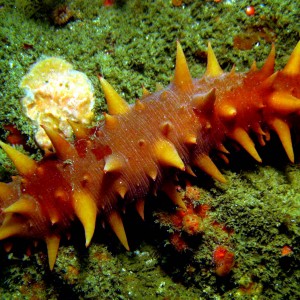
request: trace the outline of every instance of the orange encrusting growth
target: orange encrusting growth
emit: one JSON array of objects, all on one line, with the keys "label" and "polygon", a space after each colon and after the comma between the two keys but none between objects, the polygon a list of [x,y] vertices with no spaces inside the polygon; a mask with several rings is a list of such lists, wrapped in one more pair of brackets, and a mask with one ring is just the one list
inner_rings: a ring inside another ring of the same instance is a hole
[{"label": "orange encrusting growth", "polygon": [[226,140],[234,140],[256,160],[261,161],[251,136],[257,136],[258,141],[262,146],[270,139],[270,131],[276,131],[290,160],[294,161],[290,129],[299,120],[300,106],[300,41],[297,45],[284,69],[274,73],[275,51],[274,46],[265,64],[259,71],[254,64],[248,73],[224,72],[221,68],[210,45],[208,47],[208,65],[204,76],[199,79],[192,79],[180,44],[177,41],[176,69],[173,82],[166,88],[151,94],[145,90],[142,98],[133,105],[127,104],[104,78],[99,78],[109,107],[103,121],[95,129],[88,129],[70,121],[76,140],[72,143],[67,141],[51,128],[43,127],[57,152],[48,155],[40,162],[36,162],[12,147],[1,142],[1,146],[12,160],[20,174],[9,184],[0,183],[0,202],[2,210],[0,217],[0,241],[16,237],[45,240],[48,251],[50,269],[54,267],[61,236],[67,234],[73,222],[77,219],[81,222],[85,230],[86,246],[90,244],[95,229],[97,216],[105,220],[110,226],[126,249],[129,247],[122,221],[122,212],[130,202],[135,202],[138,213],[143,219],[144,199],[150,193],[154,193],[160,188],[168,195],[175,204],[186,210],[185,205],[171,180],[175,170],[187,172],[194,175],[192,167],[198,167],[212,177],[225,184],[226,180],[210,157],[212,151],[217,152],[226,160],[229,153],[223,145]]},{"label": "orange encrusting growth", "polygon": [[213,254],[213,259],[216,269],[215,271],[218,276],[226,276],[231,270],[234,265],[234,253],[228,250],[226,247],[222,246],[217,246]]}]

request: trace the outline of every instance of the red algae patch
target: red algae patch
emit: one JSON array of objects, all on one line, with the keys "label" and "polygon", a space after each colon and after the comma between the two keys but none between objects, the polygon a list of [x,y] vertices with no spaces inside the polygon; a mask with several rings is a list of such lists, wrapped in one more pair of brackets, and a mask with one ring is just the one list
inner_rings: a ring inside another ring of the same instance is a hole
[{"label": "red algae patch", "polygon": [[94,117],[92,110],[94,105],[93,87],[90,81],[84,73],[74,70],[71,64],[60,58],[51,57],[40,61],[33,65],[29,73],[21,80],[20,87],[25,89],[26,95],[21,101],[26,115],[33,121],[37,128],[35,138],[40,147],[45,150],[52,150],[52,145],[48,137],[40,125],[43,125],[52,128],[63,134],[67,138],[72,137],[72,129],[67,120],[81,123],[87,125],[91,123]]},{"label": "red algae patch", "polygon": [[222,246],[217,246],[214,251],[213,254],[213,259],[216,268],[215,271],[218,276],[226,276],[231,270],[234,265],[234,253],[228,250],[226,247]]},{"label": "red algae patch", "polygon": [[281,256],[286,256],[292,253],[293,253],[293,251],[291,247],[287,245],[286,245],[282,247],[281,252]]}]

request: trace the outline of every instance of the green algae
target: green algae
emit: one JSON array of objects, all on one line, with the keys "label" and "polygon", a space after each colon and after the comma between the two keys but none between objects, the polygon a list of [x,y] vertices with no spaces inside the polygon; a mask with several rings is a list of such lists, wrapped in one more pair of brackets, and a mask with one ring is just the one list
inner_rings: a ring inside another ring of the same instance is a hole
[{"label": "green algae", "polygon": [[[279,4],[280,11],[290,12],[288,17],[278,13],[272,1],[262,6],[258,0],[252,4],[257,6],[257,16],[249,17],[245,14],[244,10],[248,3],[243,1],[233,4],[195,1],[183,7],[174,7],[167,1],[130,1],[121,7],[103,7],[100,1],[66,1],[74,11],[75,19],[64,26],[54,26],[51,20],[51,9],[37,10],[35,18],[16,3],[16,7],[4,2],[1,11],[1,69],[4,76],[1,79],[2,87],[1,98],[4,104],[0,117],[0,121],[13,123],[31,138],[30,142],[33,147],[32,126],[22,114],[19,100],[24,93],[18,86],[21,79],[28,71],[29,67],[42,56],[61,56],[73,64],[75,68],[87,74],[95,86],[99,87],[97,74],[103,74],[129,102],[141,96],[141,84],[153,91],[157,83],[168,84],[174,68],[175,48],[175,40],[180,40],[187,56],[193,77],[203,73],[205,65],[203,56],[208,40],[211,41],[222,66],[229,70],[234,63],[238,70],[246,70],[255,59],[261,62],[266,58],[270,48],[269,43],[263,38],[259,39],[256,46],[246,52],[233,48],[233,37],[250,27],[259,30],[271,30],[277,45],[278,67],[282,66],[299,36],[296,3]],[[102,92],[96,87],[97,105],[95,109],[98,115],[105,109]],[[41,1],[28,0],[25,5],[30,8],[30,2],[34,8],[38,2],[41,6]],[[54,7],[57,1],[48,1],[47,7]],[[26,49],[25,44],[33,46]],[[284,32],[281,28],[288,28]]]},{"label": "green algae", "polygon": [[[244,10],[249,5],[249,1],[223,1],[219,3],[212,1],[184,1],[183,7],[173,7],[169,1],[118,1],[118,5],[104,8],[101,1],[28,1],[16,1],[15,6],[9,1],[1,1],[0,16],[0,97],[1,101],[0,124],[14,124],[28,136],[28,142],[36,156],[41,155],[33,140],[33,126],[23,114],[19,99],[24,95],[18,84],[34,62],[45,56],[60,56],[73,64],[74,68],[87,74],[94,84],[97,103],[95,110],[98,121],[106,108],[96,75],[104,75],[123,97],[130,102],[141,96],[141,85],[154,92],[157,83],[168,85],[174,68],[176,40],[180,40],[194,77],[199,77],[205,71],[205,52],[207,43],[210,39],[222,67],[228,71],[235,63],[237,71],[246,71],[255,59],[260,67],[270,51],[270,42],[276,42],[277,68],[283,67],[300,36],[298,1],[250,1],[256,9],[256,16],[248,17]],[[154,225],[151,218],[146,221],[150,229],[142,228],[151,236],[158,236],[152,241],[146,238],[146,242],[138,245],[136,251],[128,253],[112,253],[98,241],[83,253],[72,246],[61,246],[54,272],[47,271],[47,261],[45,248],[24,261],[19,258],[8,260],[2,252],[1,267],[0,292],[2,299],[58,299],[70,294],[73,298],[138,299],[254,299],[296,299],[300,297],[299,283],[299,166],[290,166],[283,162],[281,166],[271,166],[235,167],[234,171],[226,170],[228,185],[213,184],[199,179],[199,185],[207,189],[213,206],[212,217],[234,230],[229,242],[236,256],[236,263],[228,277],[218,278],[214,272],[212,250],[216,243],[215,230],[208,231],[203,238],[193,242],[193,250],[179,255],[167,244],[165,229]],[[61,2],[67,3],[74,12],[75,19],[62,27],[55,26],[51,19],[51,9]],[[234,37],[249,32],[262,33],[250,50],[234,49]],[[8,179],[9,174],[14,174],[14,169],[4,154],[0,151],[1,178]],[[287,256],[281,256],[281,250],[284,245],[292,247],[293,252]],[[1,130],[1,139],[5,138],[5,132]],[[34,282],[36,289],[30,289]]]},{"label": "green algae", "polygon": [[[225,224],[234,230],[231,239],[236,255],[236,266],[233,270],[232,278],[240,287],[233,294],[236,299],[244,299],[245,295],[241,290],[248,285],[242,282],[242,278],[251,278],[251,283],[261,287],[260,292],[251,289],[250,295],[259,295],[257,297],[277,299],[284,298],[297,299],[300,292],[295,283],[299,277],[299,220],[300,202],[299,191],[299,184],[288,179],[296,174],[293,168],[288,167],[283,171],[267,166],[263,166],[250,171],[244,170],[239,174],[233,173],[228,176],[229,180],[228,186],[220,186],[221,190],[212,190],[214,196],[215,214],[217,220]],[[286,244],[294,250],[290,256],[283,256],[281,252]]]}]

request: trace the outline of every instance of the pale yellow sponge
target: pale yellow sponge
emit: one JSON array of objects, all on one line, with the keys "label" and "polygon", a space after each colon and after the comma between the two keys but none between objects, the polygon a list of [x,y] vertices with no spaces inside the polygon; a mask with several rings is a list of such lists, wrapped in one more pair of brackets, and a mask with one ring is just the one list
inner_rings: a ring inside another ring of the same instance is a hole
[{"label": "pale yellow sponge", "polygon": [[94,103],[93,87],[90,81],[84,73],[74,70],[71,64],[60,58],[52,57],[40,61],[33,65],[29,73],[25,75],[20,84],[20,87],[24,88],[26,92],[26,96],[21,100],[26,114],[35,124],[37,127],[35,138],[40,147],[45,150],[52,150],[52,144],[48,137],[40,125],[45,125],[57,130],[67,138],[72,137],[72,129],[67,120],[78,122],[87,125],[91,123],[94,117],[93,111]]}]

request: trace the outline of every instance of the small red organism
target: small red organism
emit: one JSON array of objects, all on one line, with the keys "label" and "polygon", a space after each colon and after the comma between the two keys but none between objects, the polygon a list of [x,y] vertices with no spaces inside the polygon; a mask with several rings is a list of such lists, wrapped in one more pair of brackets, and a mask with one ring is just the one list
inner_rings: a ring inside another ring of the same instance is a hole
[{"label": "small red organism", "polygon": [[190,213],[185,215],[182,220],[182,229],[190,235],[193,235],[198,233],[203,232],[203,225],[202,218],[198,216],[198,215],[194,213]]},{"label": "small red organism", "polygon": [[26,140],[24,135],[13,125],[7,124],[9,125],[3,125],[4,129],[9,131],[9,134],[6,139],[8,143],[15,145],[21,145],[25,146],[26,144]]},{"label": "small red organism", "polygon": [[227,247],[221,246],[217,246],[214,251],[213,254],[213,260],[216,267],[215,271],[218,276],[226,276],[231,270],[234,264],[234,253],[228,250]]},{"label": "small red organism", "polygon": [[247,12],[245,13],[249,16],[251,16],[255,15],[255,10],[254,6],[248,6],[245,11]]},{"label": "small red organism", "polygon": [[291,247],[287,245],[286,245],[282,247],[281,252],[281,256],[286,256],[292,253],[293,251]]},{"label": "small red organism", "polygon": [[191,201],[196,201],[200,199],[201,198],[201,194],[199,188],[197,188],[193,186],[187,185],[186,188],[185,197],[189,199]]},{"label": "small red organism", "polygon": [[33,45],[28,43],[24,43],[23,45],[23,49],[28,50],[34,49],[34,46]]},{"label": "small red organism", "polygon": [[210,209],[210,205],[206,204],[202,204],[200,205],[196,207],[195,206],[195,211],[197,215],[201,217],[203,219],[207,217],[208,215],[208,213]]},{"label": "small red organism", "polygon": [[182,209],[178,209],[175,214],[174,214],[170,216],[170,220],[173,226],[179,230],[182,230],[190,235],[199,234],[197,233],[203,232],[203,222],[201,213],[190,205],[188,205],[186,210]]},{"label": "small red organism", "polygon": [[173,228],[172,230],[181,231],[189,235],[195,235],[204,233],[205,229],[208,224],[215,226],[215,224],[209,221],[209,217],[208,213],[210,209],[210,205],[205,203],[201,205],[198,201],[201,196],[201,191],[197,187],[187,186],[185,195],[184,200],[185,206],[186,204],[186,209],[180,208],[174,213],[170,215],[162,214],[163,218],[161,219],[164,223]]},{"label": "small red organism", "polygon": [[184,251],[188,249],[188,245],[187,244],[179,233],[176,232],[171,235],[169,240],[170,242],[175,248],[178,252],[180,252]]},{"label": "small red organism", "polygon": [[115,1],[113,0],[105,0],[103,4],[103,6],[108,7],[108,6],[112,6],[113,5]]},{"label": "small red organism", "polygon": [[183,1],[181,0],[172,0],[172,5],[177,7],[182,5],[183,3]]}]

